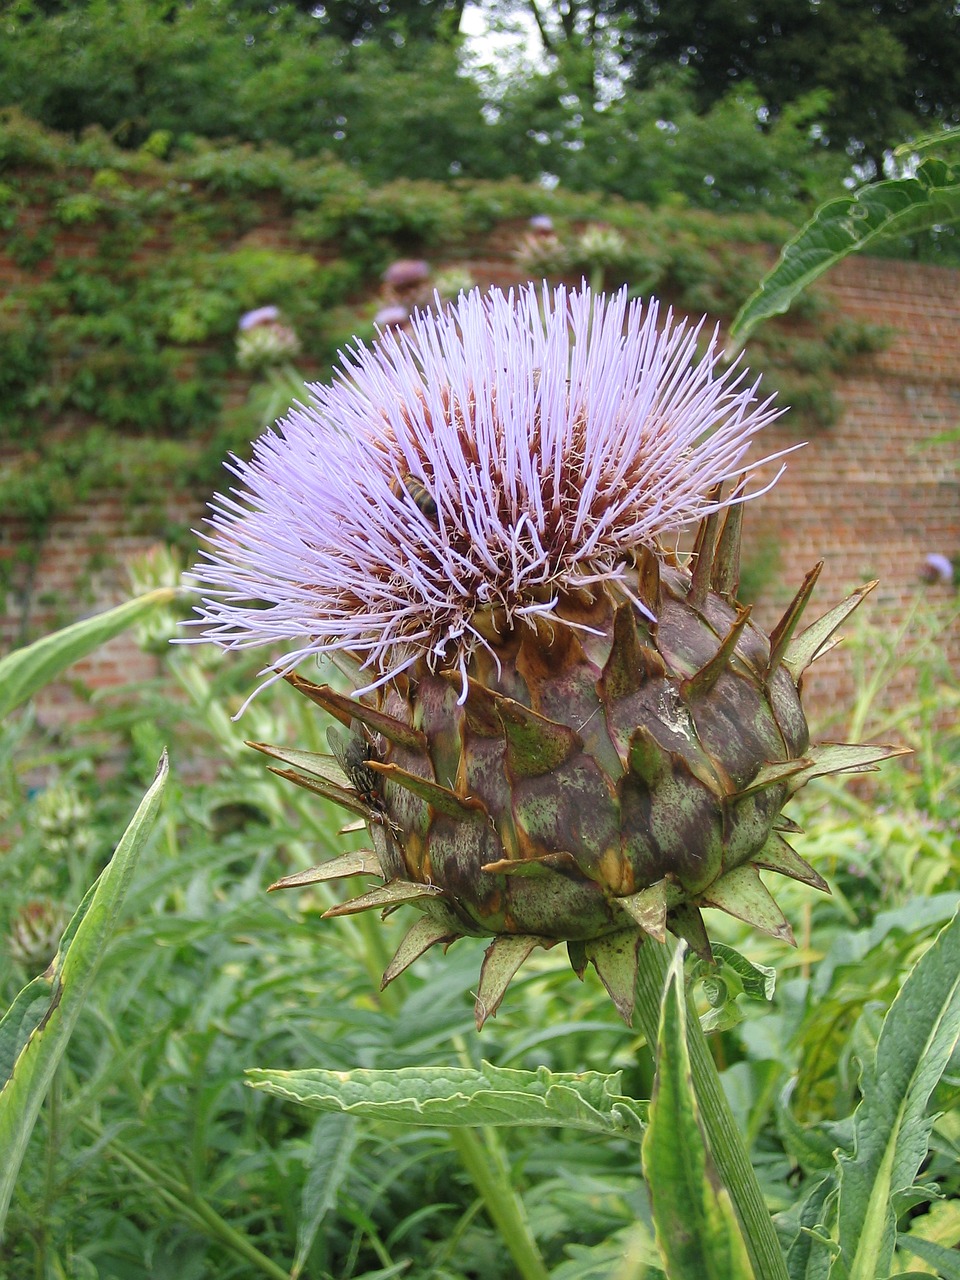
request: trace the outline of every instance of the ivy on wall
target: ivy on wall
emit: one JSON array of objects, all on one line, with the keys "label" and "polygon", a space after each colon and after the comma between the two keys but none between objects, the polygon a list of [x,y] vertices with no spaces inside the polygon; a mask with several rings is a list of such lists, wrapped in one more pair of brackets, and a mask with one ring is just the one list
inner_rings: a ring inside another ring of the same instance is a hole
[{"label": "ivy on wall", "polygon": [[[353,334],[370,337],[380,273],[393,258],[415,255],[449,261],[481,258],[492,235],[504,256],[503,223],[514,224],[519,238],[531,214],[549,214],[557,227],[556,273],[644,293],[655,290],[686,311],[728,319],[752,289],[769,259],[768,243],[782,241],[791,228],[766,214],[715,215],[701,211],[631,205],[615,198],[550,191],[515,181],[395,181],[375,189],[340,161],[299,160],[278,146],[220,146],[183,139],[173,155],[169,136],[154,135],[137,151],[121,150],[97,130],[70,141],[10,111],[0,113],[0,360],[0,511],[17,520],[24,539],[14,560],[30,562],[55,517],[98,489],[111,488],[138,512],[140,527],[168,530],[162,499],[175,492],[204,493],[216,485],[224,453],[242,450],[263,425],[250,410],[224,408],[227,386],[252,389],[252,377],[235,369],[234,343],[239,315],[258,306],[277,304],[296,329],[312,361],[302,372],[319,378]],[[813,313],[770,325],[751,343],[751,367],[766,369],[805,426],[827,426],[836,415],[833,381],[852,361],[885,343],[882,329],[835,321],[816,299]]]}]

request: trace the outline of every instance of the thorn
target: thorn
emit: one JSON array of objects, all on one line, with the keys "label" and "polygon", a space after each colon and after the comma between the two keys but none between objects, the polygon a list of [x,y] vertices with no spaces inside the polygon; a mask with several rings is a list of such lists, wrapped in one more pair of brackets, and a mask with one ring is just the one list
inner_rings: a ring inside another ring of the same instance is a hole
[{"label": "thorn", "polygon": [[475,1021],[479,1032],[488,1017],[494,1016],[512,979],[522,964],[538,945],[553,945],[553,941],[530,935],[500,935],[494,939],[485,952],[475,1004]]},{"label": "thorn", "polygon": [[472,822],[484,821],[488,817],[486,808],[482,801],[474,797],[460,797],[453,791],[431,780],[415,775],[395,764],[369,760],[365,765],[376,773],[417,796],[435,810],[457,821]]},{"label": "thorn", "polygon": [[638,598],[655,618],[659,617],[661,606],[661,591],[660,560],[656,553],[643,546],[639,553],[637,562],[638,578]]},{"label": "thorn", "polygon": [[640,927],[647,934],[657,942],[662,944],[666,942],[666,929],[669,881],[663,879],[648,888],[629,896],[617,898],[616,901]]},{"label": "thorn", "polygon": [[628,1026],[632,1023],[636,992],[639,948],[642,943],[642,934],[633,928],[590,940],[585,945],[586,958],[592,963],[620,1015]]},{"label": "thorn", "polygon": [[680,688],[681,696],[686,700],[692,700],[705,696],[712,690],[721,674],[728,666],[740,637],[750,618],[751,606],[739,607],[737,615],[729,631],[714,655],[703,667],[692,676],[681,681]]},{"label": "thorn", "polygon": [[788,644],[782,660],[796,683],[807,666],[824,655],[832,645],[831,638],[836,630],[877,585],[877,579],[862,586],[808,627]]},{"label": "thorn", "polygon": [[821,743],[811,748],[803,769],[791,776],[787,784],[791,795],[802,788],[814,777],[838,773],[874,772],[878,764],[887,759],[912,753],[911,748],[881,744],[851,744]]},{"label": "thorn", "polygon": [[713,962],[713,954],[700,911],[697,907],[689,903],[682,903],[668,912],[667,924],[670,931],[679,938],[687,942],[693,952],[708,962]]},{"label": "thorn", "polygon": [[767,787],[783,783],[808,769],[812,762],[808,755],[794,759],[763,764],[751,781],[737,792],[733,799],[737,800],[744,796]]},{"label": "thorn", "polygon": [[767,678],[775,671],[781,660],[811,595],[825,563],[822,559],[807,573],[800,588],[783,615],[770,634],[770,655],[766,672]]},{"label": "thorn", "polygon": [[754,856],[753,861],[757,866],[786,876],[829,894],[831,890],[827,882],[775,831],[760,852]]},{"label": "thorn", "polygon": [[792,946],[796,945],[791,927],[776,902],[761,880],[757,867],[750,862],[726,872],[699,896],[700,905],[714,907],[762,931],[787,942]]},{"label": "thorn", "polygon": [[575,731],[565,725],[542,716],[515,700],[495,694],[497,711],[506,737],[506,769],[513,779],[542,776],[556,769],[583,749],[583,741]]},{"label": "thorn", "polygon": [[379,857],[371,850],[361,850],[342,855],[326,862],[279,879],[268,887],[268,892],[279,889],[298,888],[313,884],[360,874],[374,874],[383,879],[383,873]]},{"label": "thorn", "polygon": [[655,648],[642,644],[636,621],[636,608],[629,602],[619,606],[614,617],[613,638],[610,654],[600,676],[599,689],[604,702],[609,705],[637,691],[652,677],[664,677],[668,671],[666,665]]},{"label": "thorn", "polygon": [[585,943],[581,940],[569,940],[567,944],[568,957],[572,970],[582,982],[588,961],[586,954]]},{"label": "thorn", "polygon": [[426,738],[419,730],[356,699],[339,693],[327,686],[315,684],[291,672],[283,678],[295,689],[337,718],[348,729],[354,719],[395,744],[417,752],[425,752],[427,747]]},{"label": "thorn", "polygon": [[[687,603],[697,609],[702,609],[710,587],[720,514],[719,509],[715,509],[700,522],[692,554],[695,561],[690,585],[687,595]],[[722,484],[717,484],[710,489],[706,495],[707,502],[715,503],[720,501],[722,493]]]},{"label": "thorn", "polygon": [[424,898],[443,896],[444,891],[436,886],[395,879],[382,886],[377,887],[358,897],[333,907],[324,912],[322,918],[332,918],[359,913],[368,909],[381,908],[387,909]]},{"label": "thorn", "polygon": [[496,874],[520,876],[526,878],[541,876],[554,872],[577,872],[578,864],[573,855],[567,852],[540,854],[533,857],[516,859],[506,858],[482,865],[481,871]]},{"label": "thorn", "polygon": [[747,480],[745,475],[738,479],[731,498],[732,505],[727,507],[719,536],[711,573],[711,583],[713,590],[726,599],[733,600],[739,588],[740,575],[741,539],[744,503],[735,499],[742,498]]},{"label": "thorn", "polygon": [[365,822],[373,820],[375,816],[372,809],[356,797],[355,793],[344,789],[334,784],[321,779],[303,775],[292,769],[282,769],[270,766],[269,771],[295,784],[313,792],[364,818]]},{"label": "thorn", "polygon": [[416,921],[403,938],[397,951],[384,973],[381,984],[381,991],[430,948],[438,943],[448,945],[463,935],[450,931],[449,924],[424,915]]}]

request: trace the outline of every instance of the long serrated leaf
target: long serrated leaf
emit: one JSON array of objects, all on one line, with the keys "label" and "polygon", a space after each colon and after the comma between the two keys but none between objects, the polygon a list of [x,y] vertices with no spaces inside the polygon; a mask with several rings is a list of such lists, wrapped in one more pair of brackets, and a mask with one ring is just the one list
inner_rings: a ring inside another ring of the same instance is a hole
[{"label": "long serrated leaf", "polygon": [[919,165],[915,177],[882,181],[868,185],[852,196],[839,197],[822,205],[797,235],[785,245],[779,260],[737,314],[731,329],[731,338],[742,344],[760,321],[785,312],[796,297],[807,285],[851,252],[862,250],[881,237],[913,232],[960,218],[960,169],[936,159],[927,159]]},{"label": "long serrated leaf", "polygon": [[179,593],[173,588],[158,588],[114,608],[85,619],[50,634],[31,644],[10,653],[0,661],[0,719],[24,702],[68,667],[156,610],[173,602]]},{"label": "long serrated leaf", "polygon": [[620,1094],[620,1073],[552,1073],[543,1067],[534,1072],[495,1067],[485,1061],[479,1069],[431,1067],[336,1072],[318,1069],[290,1071],[253,1069],[246,1072],[250,1085],[317,1109],[398,1122],[441,1127],[491,1125],[567,1127],[640,1139],[643,1125],[642,1105]]},{"label": "long serrated leaf", "polygon": [[670,963],[661,1008],[655,1083],[642,1148],[643,1170],[650,1196],[657,1241],[663,1256],[665,1271],[672,1280],[754,1280],[755,1275],[729,1192],[720,1182],[700,1116],[694,1089],[686,1033],[686,1017],[683,978],[683,947],[676,951]]},{"label": "long serrated leaf", "polygon": [[960,1037],[960,913],[950,921],[911,972],[886,1015],[877,1046],[875,1062],[865,1063],[861,1087],[862,1098],[854,1117],[855,1146],[853,1156],[839,1155],[838,1239],[841,1251],[831,1270],[831,1277],[849,1276],[849,1280],[872,1280],[889,1272],[896,1239],[896,1215],[891,1199],[911,1187],[926,1153],[932,1121],[926,1115],[928,1102]]},{"label": "long serrated leaf", "polygon": [[356,1121],[352,1117],[341,1114],[331,1114],[320,1117],[314,1126],[308,1159],[308,1171],[303,1190],[298,1221],[296,1253],[289,1280],[296,1280],[302,1273],[323,1219],[336,1202],[339,1190],[349,1169],[351,1157],[358,1138]]},{"label": "long serrated leaf", "polygon": [[[110,860],[69,924],[48,977],[34,980],[0,1022],[0,1044],[5,1045],[0,1092],[0,1150],[5,1154],[0,1166],[0,1231],[4,1222],[12,1191],[31,1133],[54,1072],[64,1052],[85,998],[92,986],[108,942],[114,930],[140,855],[158,815],[168,772],[165,752],[153,783],[145,795]],[[47,998],[41,1010],[39,997],[41,981],[47,986]],[[25,1014],[35,1019],[29,1031]]]}]

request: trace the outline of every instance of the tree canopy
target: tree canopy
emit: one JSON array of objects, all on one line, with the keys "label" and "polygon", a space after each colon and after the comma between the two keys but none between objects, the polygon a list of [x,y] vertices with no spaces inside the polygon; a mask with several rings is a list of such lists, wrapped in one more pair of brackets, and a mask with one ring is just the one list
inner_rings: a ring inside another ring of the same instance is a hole
[{"label": "tree canopy", "polygon": [[572,73],[582,87],[584,55],[589,59],[595,86],[612,73],[640,88],[650,87],[666,67],[686,67],[696,108],[703,114],[735,87],[749,84],[762,99],[769,119],[777,119],[790,105],[819,89],[827,92],[820,124],[829,145],[880,165],[884,150],[942,123],[960,122],[960,11],[953,0],[668,0],[567,0],[557,7],[542,0],[507,0],[492,7],[502,13],[522,7],[531,15],[547,51],[581,69]]}]

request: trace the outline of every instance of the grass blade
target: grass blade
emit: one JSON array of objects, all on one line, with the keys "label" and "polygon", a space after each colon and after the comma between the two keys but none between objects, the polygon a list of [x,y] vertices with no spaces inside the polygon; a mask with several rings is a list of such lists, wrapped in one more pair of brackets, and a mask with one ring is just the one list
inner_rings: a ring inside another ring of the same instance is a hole
[{"label": "grass blade", "polygon": [[15,1182],[34,1125],[55,1070],[65,1050],[86,995],[91,988],[107,944],[116,925],[141,852],[158,815],[168,771],[165,753],[155,777],[109,862],[71,920],[49,973],[30,982],[0,1022],[0,1150],[5,1154],[0,1166],[0,1232],[3,1226]]}]

